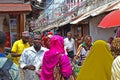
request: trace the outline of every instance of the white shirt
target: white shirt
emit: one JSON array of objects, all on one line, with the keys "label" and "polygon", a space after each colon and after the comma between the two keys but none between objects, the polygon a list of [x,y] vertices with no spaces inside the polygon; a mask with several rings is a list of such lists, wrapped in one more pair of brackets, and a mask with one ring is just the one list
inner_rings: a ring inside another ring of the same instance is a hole
[{"label": "white shirt", "polygon": [[64,45],[65,49],[68,49],[68,51],[74,51],[75,53],[75,43],[73,38],[70,39],[70,40],[67,38],[65,38],[64,41]]},{"label": "white shirt", "polygon": [[82,64],[83,64],[83,63],[87,56],[89,52],[89,50],[86,51],[83,47],[82,47],[81,51],[79,55],[80,58],[79,59]]},{"label": "white shirt", "polygon": [[38,52],[34,49],[33,45],[32,47],[30,47],[24,50],[21,56],[20,61],[20,67],[23,68],[28,65],[34,65],[36,67],[36,71],[39,70],[40,65],[41,66],[43,58],[45,51],[49,50],[43,47],[41,47],[41,48]]},{"label": "white shirt", "polygon": [[86,51],[83,47],[82,49],[79,56],[82,55],[84,55],[86,57],[88,55],[89,51],[90,50]]}]

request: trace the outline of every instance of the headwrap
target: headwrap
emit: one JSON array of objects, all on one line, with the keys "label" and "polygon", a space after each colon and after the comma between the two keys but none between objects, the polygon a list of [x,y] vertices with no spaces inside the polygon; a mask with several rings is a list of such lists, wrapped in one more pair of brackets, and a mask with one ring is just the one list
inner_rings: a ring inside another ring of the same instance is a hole
[{"label": "headwrap", "polygon": [[42,38],[42,42],[41,42],[43,47],[49,48],[48,47],[47,42],[48,42],[50,38],[46,36],[45,36],[43,37]]},{"label": "headwrap", "polygon": [[53,32],[48,32],[48,37],[51,38],[52,38],[53,34]]},{"label": "headwrap", "polygon": [[36,39],[41,39],[41,35],[37,34],[35,34],[33,38]]},{"label": "headwrap", "polygon": [[115,54],[116,55],[120,54],[120,38],[116,38],[112,41],[111,48],[111,49]]},{"label": "headwrap", "polygon": [[22,36],[25,37],[29,37],[29,32],[28,31],[24,31],[23,33],[22,31]]},{"label": "headwrap", "polygon": [[53,32],[48,32],[48,35],[53,35]]}]

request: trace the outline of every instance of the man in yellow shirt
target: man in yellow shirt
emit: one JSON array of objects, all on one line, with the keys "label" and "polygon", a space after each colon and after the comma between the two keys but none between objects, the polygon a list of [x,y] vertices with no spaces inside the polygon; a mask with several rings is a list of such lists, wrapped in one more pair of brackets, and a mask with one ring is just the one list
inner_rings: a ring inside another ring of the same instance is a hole
[{"label": "man in yellow shirt", "polygon": [[28,31],[24,31],[23,33],[22,31],[22,39],[19,40],[15,42],[14,43],[11,50],[14,63],[16,63],[19,67],[19,60],[22,53],[24,49],[30,47],[29,42],[28,44],[29,38],[29,32]]}]

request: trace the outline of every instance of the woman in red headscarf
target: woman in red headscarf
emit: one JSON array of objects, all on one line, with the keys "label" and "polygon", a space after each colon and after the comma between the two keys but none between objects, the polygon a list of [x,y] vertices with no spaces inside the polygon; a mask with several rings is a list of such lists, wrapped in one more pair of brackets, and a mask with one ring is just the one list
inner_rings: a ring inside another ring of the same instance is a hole
[{"label": "woman in red headscarf", "polygon": [[48,47],[48,41],[51,39],[49,37],[45,36],[42,37],[42,42],[41,42],[43,47],[49,48]]}]

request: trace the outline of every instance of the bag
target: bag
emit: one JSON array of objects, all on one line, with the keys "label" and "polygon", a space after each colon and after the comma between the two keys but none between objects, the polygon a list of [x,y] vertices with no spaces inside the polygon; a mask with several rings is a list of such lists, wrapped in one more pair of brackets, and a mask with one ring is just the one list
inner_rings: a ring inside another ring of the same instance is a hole
[{"label": "bag", "polygon": [[[54,76],[54,80],[74,80],[74,78],[72,74],[69,78],[65,78],[63,75],[62,77],[60,65],[58,60],[58,64],[54,67],[54,72],[53,70]],[[59,58],[60,61],[61,54],[58,56]]]},{"label": "bag", "polygon": [[5,63],[2,67],[1,69],[0,67],[0,80],[12,80],[12,78],[9,72],[9,70],[11,67],[13,63],[11,60],[7,59],[7,61]]},{"label": "bag", "polygon": [[54,75],[54,80],[64,80],[62,74],[61,76],[61,72],[60,68],[59,63],[54,67],[54,73],[53,71]]},{"label": "bag", "polygon": [[7,58],[13,61],[13,58],[11,53],[8,53]]}]

